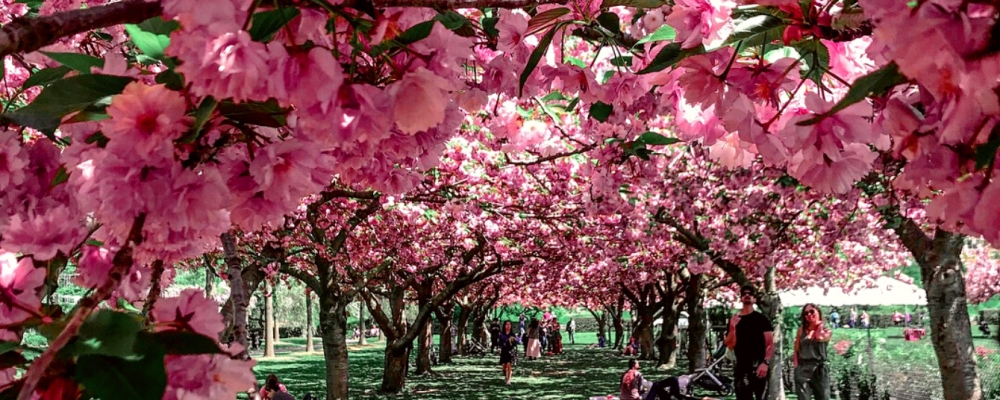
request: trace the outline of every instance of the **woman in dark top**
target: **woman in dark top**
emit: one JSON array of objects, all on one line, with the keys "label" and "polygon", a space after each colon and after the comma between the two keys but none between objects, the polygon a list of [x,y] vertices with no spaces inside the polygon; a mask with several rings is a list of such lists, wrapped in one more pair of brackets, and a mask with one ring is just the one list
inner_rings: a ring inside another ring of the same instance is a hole
[{"label": "woman in dark top", "polygon": [[515,334],[512,329],[512,323],[509,321],[505,321],[502,329],[499,335],[500,361],[504,373],[505,383],[506,385],[510,385],[511,375],[512,377],[512,364],[514,353],[516,350],[517,339]]},{"label": "woman in dark top", "polygon": [[824,326],[821,310],[814,304],[808,304],[803,307],[801,315],[801,326],[796,335],[793,358],[794,371],[794,387],[798,400],[830,400],[830,382],[829,367],[827,361],[827,351],[832,332]]}]

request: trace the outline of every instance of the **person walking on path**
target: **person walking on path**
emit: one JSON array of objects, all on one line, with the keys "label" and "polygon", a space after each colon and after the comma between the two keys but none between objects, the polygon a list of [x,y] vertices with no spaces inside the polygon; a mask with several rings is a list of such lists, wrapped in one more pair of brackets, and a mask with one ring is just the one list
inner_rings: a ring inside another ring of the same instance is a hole
[{"label": "person walking on path", "polygon": [[734,370],[734,387],[737,400],[764,400],[770,362],[774,354],[773,337],[773,327],[771,321],[761,313],[753,309],[757,299],[756,289],[749,285],[745,285],[740,289],[742,309],[732,317],[729,323],[729,330],[725,339],[726,346],[733,350],[736,358],[736,364]]},{"label": "person walking on path", "polygon": [[824,326],[821,311],[815,304],[808,304],[803,307],[800,317],[801,325],[796,334],[792,359],[794,368],[794,390],[798,400],[830,400],[830,371],[827,360],[828,345],[833,332]]},{"label": "person walking on path", "polygon": [[571,344],[575,344],[575,336],[576,326],[575,319],[571,318],[568,323],[566,329],[568,335],[571,342]]},{"label": "person walking on path", "polygon": [[541,334],[541,330],[537,319],[533,319],[530,323],[528,331],[528,337],[526,355],[526,359],[531,360],[540,357],[541,353],[541,345],[539,339]]},{"label": "person walking on path", "polygon": [[516,346],[517,339],[516,334],[513,330],[511,321],[505,321],[503,327],[499,335],[500,361],[503,370],[505,382],[506,385],[510,385],[511,380],[514,354],[516,352],[517,344]]},{"label": "person walking on path", "polygon": [[865,329],[869,328],[870,324],[870,317],[866,310],[862,310],[862,313],[860,318],[861,320],[861,327]]},{"label": "person walking on path", "polygon": [[857,320],[858,316],[856,307],[852,307],[850,311],[850,317],[849,324],[850,328],[856,328],[857,326]]},{"label": "person walking on path", "polygon": [[839,320],[840,318],[839,314],[835,308],[831,310],[830,318],[832,325],[832,329],[836,329],[839,328]]}]

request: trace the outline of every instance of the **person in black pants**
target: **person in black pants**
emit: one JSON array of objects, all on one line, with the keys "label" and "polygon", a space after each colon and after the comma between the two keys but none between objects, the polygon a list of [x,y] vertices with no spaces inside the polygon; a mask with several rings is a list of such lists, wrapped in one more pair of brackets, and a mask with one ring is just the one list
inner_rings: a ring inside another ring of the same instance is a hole
[{"label": "person in black pants", "polygon": [[734,370],[734,389],[737,400],[764,400],[770,361],[774,355],[773,338],[773,327],[770,320],[760,312],[753,310],[758,296],[755,290],[751,285],[746,285],[741,288],[740,292],[743,308],[730,320],[729,329],[725,341],[726,345],[733,350],[736,358],[736,364]]}]

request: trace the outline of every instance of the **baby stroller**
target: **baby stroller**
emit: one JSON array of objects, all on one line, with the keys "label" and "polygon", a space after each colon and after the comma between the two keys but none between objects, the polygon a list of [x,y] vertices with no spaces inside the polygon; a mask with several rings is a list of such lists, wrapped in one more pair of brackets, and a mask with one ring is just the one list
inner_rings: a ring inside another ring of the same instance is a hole
[{"label": "baby stroller", "polygon": [[681,378],[687,377],[686,385],[682,387],[683,391],[688,394],[701,393],[706,393],[720,397],[724,397],[733,393],[733,383],[731,378],[717,373],[713,370],[725,359],[726,348],[725,345],[721,345],[712,355],[713,360],[706,368],[697,370],[693,374],[682,376]]},{"label": "baby stroller", "polygon": [[649,388],[643,400],[699,400],[707,394],[722,398],[733,393],[732,380],[728,377],[716,374],[713,370],[724,358],[725,347],[723,346],[713,354],[714,362],[704,369],[700,369],[692,374],[670,377],[655,383],[647,381]]}]

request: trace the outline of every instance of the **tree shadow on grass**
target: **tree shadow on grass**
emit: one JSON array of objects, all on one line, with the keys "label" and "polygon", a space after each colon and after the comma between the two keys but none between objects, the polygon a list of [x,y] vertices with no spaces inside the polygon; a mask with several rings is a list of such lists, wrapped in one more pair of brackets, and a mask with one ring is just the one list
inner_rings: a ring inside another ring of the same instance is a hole
[{"label": "tree shadow on grass", "polygon": [[[515,368],[511,386],[505,386],[497,357],[455,357],[452,364],[434,366],[432,375],[420,376],[411,374],[403,393],[395,395],[378,394],[383,368],[383,349],[380,345],[350,350],[350,398],[355,399],[418,399],[425,400],[518,399],[575,400],[616,393],[620,375],[625,371],[628,359],[606,349],[571,348],[562,354],[530,361],[521,360]],[[300,398],[308,391],[325,399],[324,364],[321,354],[296,353],[266,360],[259,360],[255,371],[262,381],[270,372],[278,375],[293,396]],[[659,371],[653,368],[653,362],[642,363],[646,379],[658,380],[670,375],[681,373],[681,368],[668,371]]]}]

